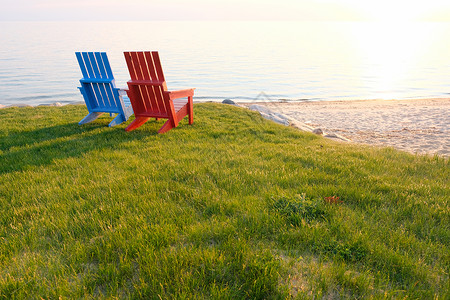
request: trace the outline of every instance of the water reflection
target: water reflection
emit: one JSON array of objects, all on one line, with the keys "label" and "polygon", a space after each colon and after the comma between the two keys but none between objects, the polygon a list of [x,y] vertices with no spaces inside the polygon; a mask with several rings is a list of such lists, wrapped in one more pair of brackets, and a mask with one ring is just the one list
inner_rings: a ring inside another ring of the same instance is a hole
[{"label": "water reflection", "polygon": [[446,52],[449,45],[450,24],[444,23],[324,23],[316,22],[60,22],[2,22],[0,57],[0,104],[6,105],[19,102],[33,104],[44,102],[66,102],[83,100],[76,88],[81,75],[75,60],[74,51],[107,51],[118,86],[124,86],[129,78],[122,52],[130,50],[159,50],[168,84],[171,89],[196,87],[197,99],[218,99],[230,98],[250,101],[263,91],[272,99],[319,99],[323,100],[428,97],[444,97],[449,90],[450,58]]}]

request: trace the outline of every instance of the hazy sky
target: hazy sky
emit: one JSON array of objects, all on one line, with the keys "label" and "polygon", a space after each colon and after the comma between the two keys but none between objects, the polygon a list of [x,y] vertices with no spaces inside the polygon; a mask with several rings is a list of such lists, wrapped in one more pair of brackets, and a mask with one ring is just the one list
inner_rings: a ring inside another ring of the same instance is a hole
[{"label": "hazy sky", "polygon": [[132,20],[141,21],[164,20],[372,20],[393,21],[416,20],[439,21],[450,21],[450,0],[1,0],[0,9],[0,20],[33,20],[54,21],[64,20],[121,21]]}]

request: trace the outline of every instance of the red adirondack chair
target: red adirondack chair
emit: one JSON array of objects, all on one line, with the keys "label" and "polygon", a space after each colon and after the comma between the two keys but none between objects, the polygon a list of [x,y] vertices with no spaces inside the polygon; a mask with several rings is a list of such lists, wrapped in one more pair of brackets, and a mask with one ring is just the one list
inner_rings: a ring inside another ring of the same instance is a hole
[{"label": "red adirondack chair", "polygon": [[158,131],[158,133],[163,133],[177,126],[180,120],[189,114],[189,124],[193,124],[193,101],[194,89],[190,89],[175,91],[168,91],[164,77],[159,57],[158,52],[124,52],[131,79],[128,83],[128,87],[127,94],[130,99],[136,119],[126,128],[126,131],[134,130],[142,125],[151,118],[160,118],[169,119],[165,123]]}]

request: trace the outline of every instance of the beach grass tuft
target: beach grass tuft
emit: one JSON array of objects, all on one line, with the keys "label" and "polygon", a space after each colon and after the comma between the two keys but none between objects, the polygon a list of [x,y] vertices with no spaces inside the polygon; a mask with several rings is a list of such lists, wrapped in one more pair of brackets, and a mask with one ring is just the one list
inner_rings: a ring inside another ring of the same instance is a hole
[{"label": "beach grass tuft", "polygon": [[104,116],[92,123],[80,126],[76,123],[87,113],[85,106],[73,105],[58,107],[10,108],[0,110],[0,298],[145,298],[296,299],[381,298],[446,299],[449,294],[450,221],[448,180],[450,171],[448,159],[437,156],[413,155],[390,148],[379,148],[337,142],[264,120],[258,113],[213,102],[194,105],[195,123],[189,126],[186,118],[176,128],[161,136],[156,133],[165,120],[151,121],[133,132],[124,132],[127,123],[109,129],[110,116]]}]

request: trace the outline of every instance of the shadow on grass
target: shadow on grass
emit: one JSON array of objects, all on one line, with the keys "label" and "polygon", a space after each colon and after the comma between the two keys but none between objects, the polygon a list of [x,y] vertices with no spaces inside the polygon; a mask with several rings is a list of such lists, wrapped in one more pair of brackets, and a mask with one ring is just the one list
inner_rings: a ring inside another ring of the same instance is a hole
[{"label": "shadow on grass", "polygon": [[0,138],[0,149],[2,149],[0,164],[0,174],[26,170],[32,167],[36,167],[50,164],[59,159],[82,156],[90,152],[105,149],[113,149],[117,148],[122,144],[130,141],[142,139],[157,135],[156,131],[148,130],[142,131],[126,132],[121,128],[111,128],[104,125],[96,123],[80,126],[76,123],[66,124],[26,131],[16,131]]},{"label": "shadow on grass", "polygon": [[45,141],[52,140],[63,137],[68,137],[73,135],[80,134],[101,128],[102,126],[98,124],[89,124],[89,126],[83,127],[78,125],[74,123],[65,124],[49,127],[45,127],[33,130],[16,130],[10,133],[6,136],[0,137],[0,147],[3,151],[7,151],[11,149],[16,147],[31,146],[34,144],[38,144]]}]

